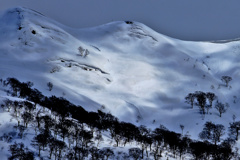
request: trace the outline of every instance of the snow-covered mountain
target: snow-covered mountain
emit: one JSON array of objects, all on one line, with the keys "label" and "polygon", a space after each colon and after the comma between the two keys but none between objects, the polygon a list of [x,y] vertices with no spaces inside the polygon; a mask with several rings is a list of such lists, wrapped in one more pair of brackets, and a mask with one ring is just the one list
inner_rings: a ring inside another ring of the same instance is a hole
[{"label": "snow-covered mountain", "polygon": [[[101,109],[106,112],[110,112],[121,120],[131,122],[137,125],[143,124],[153,128],[162,124],[171,130],[181,133],[180,124],[185,126],[184,132],[187,132],[196,139],[204,123],[210,120],[217,123],[229,124],[234,113],[238,119],[240,117],[239,100],[240,87],[239,83],[240,75],[240,41],[212,42],[198,42],[182,41],[160,34],[143,24],[136,22],[122,21],[110,23],[92,28],[78,29],[68,27],[58,23],[33,10],[19,7],[7,10],[0,17],[0,77],[4,79],[8,77],[15,77],[22,81],[32,81],[35,87],[46,95],[62,96],[74,103],[82,106],[87,110],[94,111]],[[230,104],[228,111],[220,118],[216,110],[212,109],[203,120],[197,107],[192,108],[184,102],[186,95],[195,91],[212,92],[218,96],[219,101]],[[222,75],[233,77],[229,87],[225,87],[221,79]],[[47,82],[53,82],[53,91],[47,91]]]}]

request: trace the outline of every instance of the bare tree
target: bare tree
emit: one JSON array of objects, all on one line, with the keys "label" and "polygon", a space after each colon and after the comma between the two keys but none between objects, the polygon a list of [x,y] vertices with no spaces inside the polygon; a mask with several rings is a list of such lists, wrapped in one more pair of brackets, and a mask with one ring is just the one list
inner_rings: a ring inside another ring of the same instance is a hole
[{"label": "bare tree", "polygon": [[223,103],[217,101],[217,102],[215,106],[215,107],[219,113],[220,118],[221,117],[223,112],[224,114],[227,110],[229,106],[229,104],[227,103],[223,104]]},{"label": "bare tree", "polygon": [[53,87],[53,84],[50,82],[48,82],[47,85],[49,91],[51,91]]},{"label": "bare tree", "polygon": [[223,125],[219,124],[215,124],[211,122],[206,122],[205,124],[202,132],[200,132],[199,137],[204,140],[208,140],[212,141],[216,146],[217,142],[220,142],[221,138],[225,133],[225,129]]},{"label": "bare tree", "polygon": [[41,156],[40,153],[42,149],[44,152],[44,149],[47,145],[49,140],[51,137],[51,136],[50,132],[45,130],[46,131],[44,131],[33,138],[32,143],[32,145],[38,149],[38,154],[39,158]]},{"label": "bare tree", "polygon": [[29,122],[30,122],[34,119],[32,114],[28,112],[25,111],[22,115],[22,117],[25,127],[27,128]]},{"label": "bare tree", "polygon": [[232,137],[237,141],[238,139],[240,128],[240,121],[238,121],[236,122],[230,123],[229,130],[229,136]]},{"label": "bare tree", "polygon": [[184,125],[180,124],[180,127],[182,131],[182,137],[183,135]]},{"label": "bare tree", "polygon": [[207,91],[206,96],[209,102],[210,106],[211,107],[212,107],[212,103],[216,98],[217,100],[217,96],[213,93],[212,92],[208,92]]},{"label": "bare tree", "polygon": [[189,93],[185,98],[186,101],[184,102],[191,104],[192,109],[193,107],[195,98],[196,98],[195,94],[191,93]]},{"label": "bare tree", "polygon": [[205,111],[206,101],[207,96],[206,98],[206,93],[205,93],[201,91],[196,91],[195,93],[197,100],[197,101],[196,105],[200,107],[200,110],[203,115],[205,115]]},{"label": "bare tree", "polygon": [[216,124],[213,131],[213,136],[214,144],[216,145],[217,142],[220,142],[221,138],[225,133],[224,130],[225,132],[225,127],[224,126],[220,124]]},{"label": "bare tree", "polygon": [[226,86],[227,88],[229,83],[232,79],[232,77],[228,76],[222,76],[221,80],[226,84]]}]

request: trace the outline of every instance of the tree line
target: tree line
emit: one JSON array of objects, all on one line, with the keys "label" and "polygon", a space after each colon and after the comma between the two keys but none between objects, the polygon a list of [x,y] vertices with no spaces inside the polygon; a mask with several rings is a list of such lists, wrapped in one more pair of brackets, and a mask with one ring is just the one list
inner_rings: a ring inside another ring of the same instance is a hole
[{"label": "tree line", "polygon": [[[236,155],[233,150],[233,145],[238,138],[238,132],[240,129],[240,122],[234,122],[230,125],[229,129],[234,137],[221,141],[222,133],[217,131],[223,131],[222,127],[216,124],[210,122],[206,123],[203,130],[198,136],[204,141],[192,140],[187,136],[170,131],[165,127],[161,125],[159,127],[152,130],[143,125],[139,126],[129,123],[121,121],[116,117],[109,113],[105,113],[99,109],[97,112],[88,112],[83,107],[75,105],[61,97],[52,96],[48,97],[43,95],[40,91],[34,88],[32,82],[21,82],[14,78],[8,78],[2,81],[3,85],[10,88],[6,91],[13,96],[24,98],[26,101],[17,101],[5,100],[2,108],[12,112],[14,117],[18,120],[18,125],[15,127],[18,132],[18,136],[22,138],[26,129],[31,124],[35,131],[35,135],[32,141],[32,145],[38,150],[37,156],[41,157],[42,151],[48,151],[49,158],[60,159],[78,160],[83,159],[117,159],[118,156],[111,147],[99,148],[99,144],[104,140],[102,135],[103,131],[109,133],[110,137],[114,142],[115,147],[124,146],[127,144],[137,143],[136,147],[130,148],[127,153],[121,153],[121,156],[125,159],[133,158],[138,159],[151,156],[156,160],[160,159],[166,151],[172,154],[174,158],[179,157],[180,159],[185,155],[189,155],[195,159],[212,159],[216,160],[221,159],[230,159]],[[9,149],[12,155],[9,159],[19,158],[28,156],[28,159],[34,159],[33,152],[29,151],[22,143],[14,143]],[[210,106],[214,96],[210,94],[205,94],[198,92],[198,97],[195,97],[203,113],[205,113],[205,102],[199,99],[208,97]],[[11,141],[11,137],[4,135],[0,139],[7,141]],[[42,110],[36,110],[37,104],[42,107]],[[46,114],[43,110],[49,110],[51,114]]]}]

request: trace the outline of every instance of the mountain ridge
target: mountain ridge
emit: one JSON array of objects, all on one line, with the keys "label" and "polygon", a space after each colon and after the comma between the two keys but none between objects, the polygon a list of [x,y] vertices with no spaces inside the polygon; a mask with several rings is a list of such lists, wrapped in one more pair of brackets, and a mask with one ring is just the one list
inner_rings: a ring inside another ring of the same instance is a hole
[{"label": "mountain ridge", "polygon": [[[33,81],[35,86],[47,95],[52,95],[63,96],[71,101],[84,107],[88,110],[96,110],[104,106],[106,112],[110,112],[122,120],[132,122],[138,125],[143,124],[151,127],[155,127],[162,123],[172,130],[177,130],[180,123],[186,125],[186,129],[195,137],[200,129],[194,130],[196,123],[200,125],[210,119],[214,121],[224,121],[224,117],[219,119],[216,111],[212,111],[212,115],[207,115],[204,121],[201,119],[197,108],[192,110],[188,109],[184,99],[188,93],[197,91],[214,92],[222,101],[230,103],[231,107],[228,112],[228,116],[225,117],[226,123],[230,121],[228,117],[238,110],[237,105],[233,103],[233,96],[238,96],[240,89],[237,84],[240,76],[239,64],[240,42],[236,41],[234,42],[217,44],[209,42],[195,42],[178,40],[161,34],[154,31],[145,25],[134,21],[129,24],[123,21],[113,22],[96,27],[81,29],[74,29],[60,24],[46,17],[24,8],[9,9],[0,20],[0,32],[4,35],[0,40],[1,62],[0,76],[3,78],[12,77],[16,77],[23,81]],[[233,79],[230,84],[233,88],[227,88],[222,85],[221,76],[225,75],[230,75]],[[54,86],[52,92],[46,91],[46,84],[51,81]],[[21,12],[25,19],[18,22],[18,12]],[[188,125],[189,119],[195,119]],[[12,15],[10,11],[14,12],[17,15]]]}]

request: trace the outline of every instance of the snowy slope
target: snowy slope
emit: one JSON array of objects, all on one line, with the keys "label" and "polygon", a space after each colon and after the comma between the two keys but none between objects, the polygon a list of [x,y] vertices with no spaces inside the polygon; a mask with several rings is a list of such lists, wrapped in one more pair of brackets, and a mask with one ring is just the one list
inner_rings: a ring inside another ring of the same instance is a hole
[{"label": "snowy slope", "polygon": [[[8,77],[15,77],[22,81],[34,81],[34,86],[46,95],[63,96],[73,102],[82,106],[88,110],[96,110],[105,107],[104,111],[110,112],[121,120],[132,122],[138,125],[143,124],[153,128],[162,124],[171,130],[181,132],[179,125],[183,123],[185,127],[184,132],[189,132],[195,139],[202,129],[202,125],[209,120],[228,125],[234,113],[238,119],[240,113],[238,108],[240,87],[238,83],[240,76],[240,41],[231,41],[224,43],[182,41],[159,34],[143,24],[136,22],[129,24],[121,21],[113,22],[93,28],[77,29],[70,28],[56,22],[32,10],[19,7],[3,12],[0,18],[0,77],[4,79]],[[215,109],[210,110],[211,115],[207,115],[203,121],[197,107],[191,110],[189,105],[185,103],[184,97],[189,93],[197,91],[213,92],[218,96],[220,101],[229,103],[230,107],[221,119]],[[224,87],[221,78],[224,74],[234,79],[230,82],[231,88]],[[47,82],[52,82],[54,86],[51,92],[47,90]]]}]

